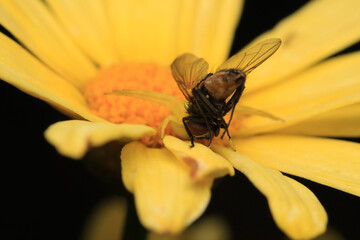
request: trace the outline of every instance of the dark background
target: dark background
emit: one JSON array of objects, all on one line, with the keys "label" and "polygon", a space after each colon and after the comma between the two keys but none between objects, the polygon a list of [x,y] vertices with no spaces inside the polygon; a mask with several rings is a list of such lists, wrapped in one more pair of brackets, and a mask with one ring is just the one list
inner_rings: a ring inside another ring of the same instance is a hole
[{"label": "dark background", "polygon": [[[94,164],[89,160],[78,162],[61,156],[44,140],[43,133],[50,124],[69,118],[43,102],[25,94],[4,82],[0,81],[1,127],[1,199],[1,225],[0,238],[5,239],[78,239],[87,216],[99,201],[120,192],[128,198],[130,207],[128,221],[133,226],[125,231],[126,239],[138,239],[145,234],[145,230],[139,225],[133,208],[132,197],[120,186],[113,186],[98,177],[99,173],[94,174]],[[243,239],[286,239],[273,222],[265,198],[251,184],[245,177],[238,173],[234,178],[225,178],[215,184],[212,200],[205,215],[214,215],[222,216],[230,224],[233,235],[239,236]],[[262,32],[271,28],[279,21],[303,5],[307,1],[289,1],[285,4],[281,1],[253,1],[246,1],[243,15],[237,32],[232,51],[234,53]],[[329,226],[335,228],[347,239],[360,239],[359,221],[360,217],[360,198],[305,180],[297,178],[314,192],[326,209],[329,217]],[[358,44],[344,52],[359,49]],[[86,158],[91,160],[91,155]]]}]

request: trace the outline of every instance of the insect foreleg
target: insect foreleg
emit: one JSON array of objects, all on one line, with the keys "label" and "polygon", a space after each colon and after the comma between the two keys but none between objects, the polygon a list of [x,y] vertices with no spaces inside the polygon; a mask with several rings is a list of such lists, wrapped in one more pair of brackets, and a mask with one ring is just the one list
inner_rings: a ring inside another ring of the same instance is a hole
[{"label": "insect foreleg", "polygon": [[213,137],[213,133],[210,127],[207,117],[204,113],[196,97],[194,96],[196,96],[198,92],[194,89],[193,92],[194,97],[194,101],[196,104],[196,105],[202,116],[205,121],[205,123],[209,132],[209,136],[211,140],[210,141],[210,145]]},{"label": "insect foreleg", "polygon": [[245,87],[244,88],[244,84],[243,86],[238,87],[230,99],[226,104],[224,108],[224,115],[230,111],[231,110],[233,111],[241,96],[243,92]]},{"label": "insect foreleg", "polygon": [[200,100],[202,104],[209,114],[215,115],[217,120],[221,122],[219,123],[223,129],[225,129],[224,133],[222,134],[221,138],[223,138],[226,132],[230,140],[231,137],[228,131],[228,126],[231,120],[232,116],[231,115],[230,120],[228,124],[227,124],[223,118],[223,117],[226,113],[232,109],[232,114],[234,110],[234,108],[241,95],[242,91],[235,91],[235,92],[232,97],[229,101],[224,107],[224,109],[219,109],[215,107],[214,106],[205,96],[202,92],[196,89],[193,90],[193,95],[197,97],[194,99],[196,99]]},{"label": "insect foreleg", "polygon": [[224,132],[221,137],[221,140],[224,136],[226,132],[228,136],[230,140],[231,139],[230,135],[228,131],[228,128],[231,122],[236,105],[238,102],[242,94],[245,87],[243,84],[242,86],[238,87],[235,92],[231,98],[226,104],[224,108],[224,115],[231,110],[231,112],[229,120],[227,124]]},{"label": "insect foreleg", "polygon": [[188,117],[184,117],[182,120],[186,131],[188,135],[189,136],[191,141],[191,146],[189,147],[194,147],[194,137],[187,125],[186,121],[190,120],[193,117],[189,116]]},{"label": "insect foreleg", "polygon": [[210,114],[212,114],[216,116],[218,116],[219,112],[219,109],[214,106],[206,97],[200,90],[195,89],[193,90],[193,94],[195,98],[196,99],[201,101],[201,102]]}]

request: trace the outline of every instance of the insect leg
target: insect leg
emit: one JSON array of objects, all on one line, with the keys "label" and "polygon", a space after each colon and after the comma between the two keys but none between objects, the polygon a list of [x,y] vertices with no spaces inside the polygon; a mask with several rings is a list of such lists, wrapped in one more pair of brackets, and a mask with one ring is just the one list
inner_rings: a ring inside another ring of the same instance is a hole
[{"label": "insect leg", "polygon": [[224,132],[221,137],[221,140],[224,136],[226,132],[228,136],[230,140],[231,139],[230,135],[228,131],[228,128],[230,124],[233,117],[233,115],[236,105],[238,102],[242,94],[245,87],[243,84],[242,86],[238,87],[235,92],[231,98],[226,104],[224,110],[225,114],[231,110],[231,112],[229,120],[227,124]]},{"label": "insect leg", "polygon": [[[197,92],[194,88],[193,90],[193,94],[195,103],[204,119],[209,133],[210,141],[210,145],[213,137],[213,132],[211,128],[210,127],[208,119],[204,113],[203,110],[200,105],[197,98],[195,97],[198,96],[199,96],[198,91]],[[206,97],[205,99],[207,100]],[[201,97],[200,99],[202,99]]]},{"label": "insect leg", "polygon": [[185,117],[182,119],[185,129],[187,133],[190,138],[191,142],[191,146],[189,147],[194,147],[194,137],[187,125],[186,122],[187,121],[193,118],[190,116],[186,116],[188,117]]},{"label": "insect leg", "polygon": [[229,125],[226,123],[224,119],[222,119],[221,125],[224,130],[224,131],[221,136],[220,139],[224,139],[223,138],[225,134],[226,133],[230,141],[231,137],[228,130]]},{"label": "insect leg", "polygon": [[229,111],[234,109],[240,98],[244,90],[244,85],[243,85],[239,87],[238,87],[235,92],[230,99],[226,104],[224,108],[224,112],[225,114],[229,112]]},{"label": "insect leg", "polygon": [[[213,130],[210,126],[210,130],[207,126],[204,126],[206,131],[207,132],[203,133],[201,132],[202,136],[198,136],[193,134],[193,133],[190,129],[192,128],[187,125],[191,123],[193,124],[201,124],[200,126],[204,124],[206,125],[207,120],[205,119],[201,116],[195,117],[197,116],[188,116],[183,118],[183,122],[186,130],[188,134],[191,139],[191,143],[192,143],[191,147],[195,146],[194,145],[194,139],[200,140],[205,139],[209,140],[209,142],[208,146],[210,146],[211,143],[213,138]],[[201,129],[199,130],[202,131]],[[205,134],[207,133],[208,135]],[[195,126],[196,129],[196,125]]]},{"label": "insect leg", "polygon": [[196,89],[194,89],[193,92],[193,94],[195,98],[198,97],[198,99],[201,99],[201,101],[204,105],[209,113],[213,114],[217,117],[220,111],[220,110],[213,105],[206,97],[202,92]]},{"label": "insect leg", "polygon": [[[212,114],[216,116],[221,119],[221,123],[220,124],[225,130],[222,136],[221,135],[221,140],[226,132],[230,140],[231,137],[228,131],[228,126],[230,122],[227,125],[223,118],[223,117],[231,108],[228,110],[223,112],[212,105],[212,103],[206,98],[202,92],[196,89],[193,90],[193,95],[195,99],[199,99],[209,114]],[[235,106],[241,95],[242,91],[237,93],[236,90],[234,94],[232,97],[229,101],[228,103],[236,101],[231,105],[225,105],[225,109],[229,108],[229,106]],[[209,146],[210,145],[212,140],[211,138]],[[237,95],[234,97],[235,93]],[[237,101],[234,100],[238,99],[237,100]]]}]

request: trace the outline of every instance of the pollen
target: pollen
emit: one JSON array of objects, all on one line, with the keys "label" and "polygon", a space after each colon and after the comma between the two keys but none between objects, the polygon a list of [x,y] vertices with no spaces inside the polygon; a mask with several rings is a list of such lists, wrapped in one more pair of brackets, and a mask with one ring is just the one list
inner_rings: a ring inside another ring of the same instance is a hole
[{"label": "pollen", "polygon": [[105,95],[115,90],[127,89],[136,90],[147,90],[170,94],[183,100],[184,98],[172,76],[170,69],[158,65],[154,63],[121,63],[99,70],[98,74],[84,87],[84,94],[90,108],[93,113],[113,123],[127,123],[147,125],[156,129],[167,116],[172,112],[166,107],[150,101],[139,99],[134,97],[114,95]]}]

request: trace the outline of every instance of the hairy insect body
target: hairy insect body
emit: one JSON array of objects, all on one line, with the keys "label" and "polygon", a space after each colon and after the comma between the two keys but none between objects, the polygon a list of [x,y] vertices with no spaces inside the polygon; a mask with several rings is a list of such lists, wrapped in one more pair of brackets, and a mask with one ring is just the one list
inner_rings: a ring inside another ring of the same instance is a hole
[{"label": "hairy insect body", "polygon": [[231,95],[232,95],[239,86],[244,85],[246,76],[242,71],[235,69],[226,69],[228,70],[223,70],[209,76],[202,84],[205,87],[209,94],[215,100],[219,100],[223,102]]},{"label": "hairy insect body", "polygon": [[[208,73],[209,65],[204,59],[199,58],[192,54],[186,53],[176,58],[171,65],[172,74],[179,88],[187,99],[188,103],[186,108],[188,115],[183,118],[183,123],[191,141],[191,146],[194,146],[194,140],[209,139],[209,147],[214,137],[218,136],[222,128],[224,131],[221,138],[226,134],[230,140],[228,129],[236,106],[240,98],[245,87],[246,76],[276,52],[280,45],[282,40],[275,38],[271,39],[267,39],[234,55],[223,63],[217,68],[215,73]],[[229,112],[231,113],[228,122],[225,122],[224,117]]]},{"label": "hairy insect body", "polygon": [[[211,144],[211,142],[213,137],[218,137],[221,127],[227,132],[228,125],[223,118],[235,105],[240,97],[244,88],[245,80],[245,74],[239,70],[233,69],[220,71],[214,74],[208,74],[196,87],[192,89],[192,98],[187,107],[187,112],[190,117],[185,117],[183,121],[186,126],[187,131],[191,133],[196,139],[208,139]],[[227,99],[236,92],[237,89],[240,89],[234,97],[227,102]]]}]

